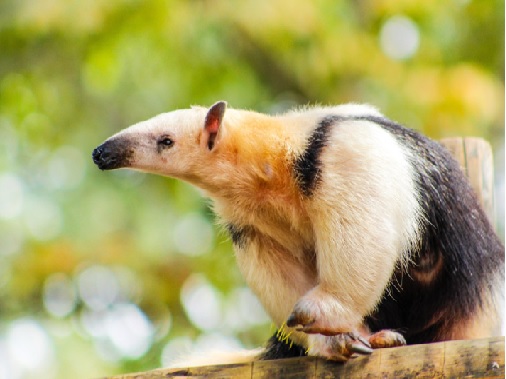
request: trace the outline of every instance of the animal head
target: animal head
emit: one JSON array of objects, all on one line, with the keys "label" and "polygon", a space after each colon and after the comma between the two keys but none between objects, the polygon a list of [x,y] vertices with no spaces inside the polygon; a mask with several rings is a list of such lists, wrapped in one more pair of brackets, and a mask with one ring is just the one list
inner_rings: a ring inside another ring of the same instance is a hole
[{"label": "animal head", "polygon": [[123,168],[128,168],[187,180],[191,182],[201,169],[206,166],[206,160],[211,162],[211,156],[220,141],[222,125],[227,103],[220,100],[208,109],[198,107],[161,114],[157,116],[129,127],[112,136],[94,150],[92,155],[94,163],[102,170],[109,170]]}]

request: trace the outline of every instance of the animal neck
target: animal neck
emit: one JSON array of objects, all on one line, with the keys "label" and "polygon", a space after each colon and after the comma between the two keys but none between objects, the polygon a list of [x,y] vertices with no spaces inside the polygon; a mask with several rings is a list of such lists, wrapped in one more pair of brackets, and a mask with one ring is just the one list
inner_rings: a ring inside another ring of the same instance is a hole
[{"label": "animal neck", "polygon": [[270,219],[288,219],[293,218],[292,212],[300,202],[300,193],[297,189],[293,173],[294,150],[294,137],[285,126],[276,118],[247,112],[239,115],[232,115],[232,119],[225,119],[226,124],[222,138],[212,153],[206,168],[198,174],[200,181],[197,185],[206,191],[209,197],[213,199],[217,207],[221,209],[224,217],[228,219],[234,218],[230,213],[255,216],[260,213],[266,214]]},{"label": "animal neck", "polygon": [[289,171],[291,170],[290,143],[286,130],[275,118],[258,114],[247,114],[234,115],[233,120],[226,120],[223,137],[209,161],[211,170],[206,170],[204,182],[213,185],[212,195],[220,197],[227,196],[236,197],[240,194],[250,194],[266,191],[277,191],[280,185],[286,186],[292,178]]}]

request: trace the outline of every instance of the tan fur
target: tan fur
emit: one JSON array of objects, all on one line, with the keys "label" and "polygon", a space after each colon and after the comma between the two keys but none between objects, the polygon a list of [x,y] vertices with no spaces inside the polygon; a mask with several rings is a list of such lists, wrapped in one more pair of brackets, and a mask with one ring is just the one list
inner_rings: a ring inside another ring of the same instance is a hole
[{"label": "tan fur", "polygon": [[428,270],[426,269],[418,270],[416,266],[412,267],[409,271],[410,275],[420,283],[427,285],[431,285],[436,277],[437,278],[444,266],[443,257],[441,253],[437,253],[435,262],[423,262],[432,266]]},{"label": "tan fur", "polygon": [[[475,313],[469,315],[468,319],[461,322],[449,329],[447,335],[440,337],[443,340],[476,339],[504,335],[504,298],[502,293],[498,291],[491,297],[485,288],[481,297],[484,302]],[[502,275],[499,275],[491,284],[492,288],[501,288],[504,284],[504,279]]]}]

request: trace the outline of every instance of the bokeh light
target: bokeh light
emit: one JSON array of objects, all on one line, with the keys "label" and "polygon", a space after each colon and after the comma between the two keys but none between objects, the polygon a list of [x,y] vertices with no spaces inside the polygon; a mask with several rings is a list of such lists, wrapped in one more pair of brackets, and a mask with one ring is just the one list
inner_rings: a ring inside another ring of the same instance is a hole
[{"label": "bokeh light", "polygon": [[7,256],[12,255],[21,251],[23,244],[25,240],[25,235],[21,229],[21,228],[14,224],[10,224],[10,225],[0,228],[0,256]]},{"label": "bokeh light", "polygon": [[14,377],[24,377],[25,374],[34,375],[41,373],[41,377],[45,378],[49,378],[54,374],[53,369],[55,357],[53,344],[45,329],[37,321],[29,319],[19,319],[10,324],[5,336],[5,353],[12,365],[3,369],[7,373],[6,378]]},{"label": "bokeh light", "polygon": [[41,241],[46,241],[56,238],[61,233],[64,221],[61,210],[58,204],[51,199],[35,196],[33,196],[27,199],[26,204],[23,211],[24,221],[29,233],[34,240]]},{"label": "bokeh light", "polygon": [[86,306],[95,311],[102,311],[114,304],[119,294],[119,284],[115,275],[108,267],[95,265],[95,266],[88,267],[78,274],[77,281],[78,290],[80,297],[86,305]]},{"label": "bokeh light", "polygon": [[54,190],[60,189],[65,190],[71,189],[76,187],[80,184],[84,177],[86,164],[83,155],[76,147],[65,145],[53,152],[47,164],[47,170],[44,179],[45,184],[49,189]]},{"label": "bokeh light", "polygon": [[177,222],[173,231],[173,238],[176,249],[181,253],[192,256],[196,256],[208,253],[212,250],[214,242],[214,233],[210,223],[201,215],[194,213],[190,213],[190,214],[182,216],[180,220]]},{"label": "bokeh light", "polygon": [[407,17],[398,15],[399,16],[393,16],[386,21],[383,25],[380,32],[380,44],[383,52],[391,58],[400,60],[410,58],[416,53],[419,47],[420,37],[418,27],[412,20]]},{"label": "bokeh light", "polygon": [[60,273],[55,273],[47,278],[44,284],[43,300],[46,310],[52,315],[58,318],[68,316],[75,308],[78,300],[76,290],[73,281],[67,275]]},{"label": "bokeh light", "polygon": [[248,287],[241,287],[233,290],[227,299],[224,322],[227,327],[237,330],[247,330],[253,326],[262,324],[267,325],[270,323],[270,319],[257,298]]},{"label": "bokeh light", "polygon": [[94,338],[96,350],[105,360],[114,362],[126,359],[137,359],[141,357],[148,351],[152,344],[155,332],[155,328],[149,319],[135,304],[127,303],[119,303],[113,305],[106,310],[99,311],[93,310],[86,310],[81,313],[80,319],[80,323],[83,329],[86,333]]},{"label": "bokeh light", "polygon": [[111,342],[114,348],[122,358],[133,359],[139,358],[145,354],[151,346],[154,331],[153,326],[150,321],[146,316],[138,307],[133,304],[115,304],[108,312],[105,320],[106,336]]},{"label": "bokeh light", "polygon": [[221,327],[222,317],[222,296],[202,274],[192,274],[184,283],[181,290],[181,301],[184,309],[193,324],[202,330],[213,330]]},{"label": "bokeh light", "polygon": [[13,173],[5,172],[0,175],[0,218],[6,220],[19,216],[22,211],[25,198],[23,182]]}]

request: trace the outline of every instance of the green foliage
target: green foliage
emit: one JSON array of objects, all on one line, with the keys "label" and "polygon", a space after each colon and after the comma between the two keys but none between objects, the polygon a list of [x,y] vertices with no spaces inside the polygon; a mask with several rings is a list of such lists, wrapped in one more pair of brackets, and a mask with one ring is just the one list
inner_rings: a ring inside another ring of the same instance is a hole
[{"label": "green foliage", "polygon": [[[70,2],[61,0],[20,1],[6,0],[0,4],[0,260],[0,376],[23,378],[33,376],[52,378],[87,377],[154,368],[168,362],[176,350],[200,343],[258,346],[273,332],[246,288],[235,266],[232,248],[225,234],[214,226],[210,209],[195,188],[168,179],[127,172],[102,173],[91,164],[91,149],[117,130],[159,113],[196,104],[207,105],[224,98],[234,107],[275,113],[300,104],[314,103],[371,102],[390,117],[437,138],[455,135],[483,136],[492,142],[496,151],[503,151],[504,124],[504,3],[498,0],[409,1],[331,1],[295,2],[286,0],[234,1],[131,0]],[[498,202],[498,216],[503,216],[504,202]],[[397,33],[387,36],[387,24]]]}]

